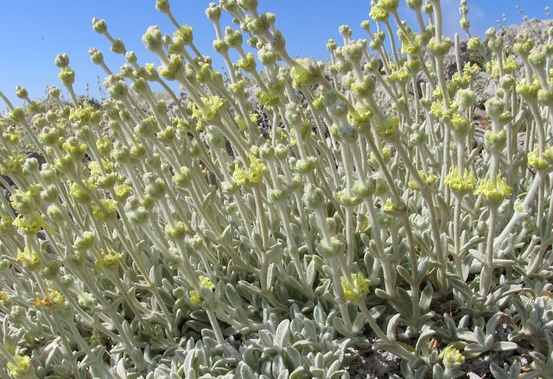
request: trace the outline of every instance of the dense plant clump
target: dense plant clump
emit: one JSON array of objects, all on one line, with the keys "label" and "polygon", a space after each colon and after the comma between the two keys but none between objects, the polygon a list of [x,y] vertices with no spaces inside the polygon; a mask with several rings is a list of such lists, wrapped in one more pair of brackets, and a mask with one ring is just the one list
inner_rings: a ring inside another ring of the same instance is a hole
[{"label": "dense plant clump", "polygon": [[[411,26],[398,17],[399,0],[373,1],[369,20],[362,23],[368,39],[354,40],[349,26],[340,27],[344,45],[329,40],[330,63],[291,58],[273,14],[257,12],[257,0],[222,0],[205,10],[217,33],[213,46],[227,64],[225,76],[195,46],[191,26],[178,24],[166,0],[155,2],[177,27],[172,37],[151,26],[142,37],[145,46],[159,57],[160,64],[139,64],[137,56],[109,33],[105,20],[93,19],[93,29],[111,40],[113,53],[125,55],[127,62],[115,73],[104,63],[102,52],[90,49],[91,60],[105,69],[108,99],[94,106],[77,97],[72,87],[75,76],[67,55],[59,55],[55,62],[72,103],[63,103],[59,88],[49,89],[49,105],[30,100],[24,87],[16,90],[27,106],[14,108],[3,93],[9,112],[1,118],[0,181],[5,189],[0,196],[0,376],[22,378],[86,377],[147,378],[343,378],[356,363],[353,347],[387,352],[399,357],[402,378],[463,377],[469,362],[499,352],[510,352],[510,361],[489,367],[496,378],[547,377],[553,370],[553,301],[552,297],[553,187],[553,30],[540,42],[523,33],[509,49],[494,29],[488,30],[486,43],[470,35],[466,0],[461,1],[461,25],[468,34],[467,49],[487,58],[478,62],[460,60],[460,42],[443,36],[440,0],[406,0],[417,21]],[[493,95],[479,105],[474,85],[480,72],[486,72],[496,87]],[[475,138],[475,112],[483,104],[488,124],[480,144]],[[167,82],[176,81],[186,95],[184,102],[170,89]],[[152,89],[152,84],[165,89],[170,101],[161,100]],[[220,25],[223,11],[231,15],[234,26]],[[456,58],[452,73],[446,73],[446,57]]]}]

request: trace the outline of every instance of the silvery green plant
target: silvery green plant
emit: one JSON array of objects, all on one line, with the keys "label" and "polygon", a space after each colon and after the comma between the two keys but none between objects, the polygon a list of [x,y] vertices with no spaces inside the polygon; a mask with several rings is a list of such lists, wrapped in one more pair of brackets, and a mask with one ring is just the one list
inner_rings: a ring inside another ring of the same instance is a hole
[{"label": "silvery green plant", "polygon": [[[141,39],[160,62],[140,64],[137,55],[110,34],[105,20],[93,19],[93,30],[110,40],[112,53],[124,55],[126,62],[117,72],[107,66],[99,49],[89,49],[91,60],[105,71],[108,97],[98,108],[79,98],[73,89],[75,77],[68,55],[58,55],[59,78],[70,99],[66,103],[59,88],[51,87],[47,102],[32,101],[24,87],[15,92],[27,105],[15,108],[2,92],[9,112],[0,118],[1,133],[0,262],[1,377],[217,377],[260,378],[347,377],[354,346],[370,346],[399,356],[403,377],[460,377],[468,360],[497,351],[520,353],[532,346],[530,367],[492,368],[497,378],[524,370],[536,376],[550,371],[552,357],[550,296],[553,218],[552,196],[553,147],[552,32],[541,42],[521,34],[509,48],[494,29],[488,30],[486,43],[470,35],[467,0],[460,1],[461,25],[467,34],[466,48],[490,59],[484,64],[462,63],[459,35],[453,40],[444,35],[440,0],[407,0],[416,21],[410,26],[398,16],[399,0],[382,0],[371,3],[370,20],[361,23],[366,38],[355,40],[349,26],[339,28],[344,42],[328,41],[329,62],[291,58],[273,13],[258,13],[256,0],[222,0],[205,11],[215,28],[213,47],[226,64],[224,76],[194,42],[193,27],[177,22],[168,1],[158,0],[155,5],[176,27],[172,36],[150,26]],[[478,104],[478,74],[484,70],[496,85],[495,95]],[[473,121],[476,107],[483,105],[490,128],[478,131]],[[187,94],[184,103],[170,88],[173,81]],[[450,78],[446,72],[447,54],[457,60]],[[165,90],[169,103],[152,91],[154,85]],[[222,25],[224,11],[232,17],[233,25]],[[476,134],[483,133],[483,144],[475,143]]]}]

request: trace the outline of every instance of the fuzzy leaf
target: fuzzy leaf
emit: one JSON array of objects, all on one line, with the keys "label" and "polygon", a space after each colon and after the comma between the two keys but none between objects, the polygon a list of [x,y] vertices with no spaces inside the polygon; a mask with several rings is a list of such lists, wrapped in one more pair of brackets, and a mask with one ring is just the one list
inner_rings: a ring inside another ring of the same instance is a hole
[{"label": "fuzzy leaf", "polygon": [[270,357],[262,355],[261,358],[262,363],[261,368],[258,372],[265,377],[270,377],[270,378],[274,377],[273,372],[273,356],[271,355]]},{"label": "fuzzy leaf", "polygon": [[292,379],[302,379],[306,377],[306,372],[304,368],[303,367],[299,367],[295,369],[293,369],[295,370],[291,373],[289,378]]},{"label": "fuzzy leaf", "polygon": [[414,283],[413,277],[409,271],[403,267],[401,266],[397,266],[396,269],[398,272],[404,279],[407,283],[411,285],[415,285],[417,283]]},{"label": "fuzzy leaf", "polygon": [[416,368],[414,379],[424,379],[427,377],[426,375],[428,368],[427,366],[424,366],[417,369]]},{"label": "fuzzy leaf", "polygon": [[278,299],[282,302],[287,302],[290,298],[290,297],[287,286],[283,280],[279,278],[275,282],[275,286],[274,284],[275,289],[275,293]]},{"label": "fuzzy leaf", "polygon": [[479,261],[479,262],[484,263],[487,261],[487,256],[474,249],[470,249],[469,252],[471,255],[472,256]]},{"label": "fuzzy leaf", "polygon": [[236,290],[236,288],[230,283],[228,283],[225,288],[225,294],[229,302],[229,303],[233,305],[233,307],[237,307],[241,305],[242,303],[242,299]]},{"label": "fuzzy leaf", "polygon": [[[329,379],[338,379],[347,378],[349,375],[348,371],[344,370],[339,370],[334,372],[330,375]],[[348,376],[345,375],[347,374]]]},{"label": "fuzzy leaf", "polygon": [[226,226],[221,235],[221,239],[224,240],[228,240],[228,238],[230,238],[232,234],[232,224],[230,224]]},{"label": "fuzzy leaf", "polygon": [[256,377],[254,373],[249,366],[244,363],[245,362],[240,362],[236,371],[236,378],[239,379],[256,379]]},{"label": "fuzzy leaf", "polygon": [[480,353],[488,351],[485,347],[477,343],[470,343],[465,347],[465,351],[468,352],[473,352]]},{"label": "fuzzy leaf", "polygon": [[222,345],[222,350],[225,357],[235,360],[237,362],[241,360],[242,360],[242,354],[238,351],[229,343],[225,343],[223,344]]},{"label": "fuzzy leaf", "polygon": [[190,327],[193,330],[197,332],[199,332],[203,329],[207,327],[207,324],[196,320],[190,320],[186,322],[186,326]]},{"label": "fuzzy leaf", "polygon": [[489,335],[493,335],[495,332],[500,322],[502,322],[504,314],[500,312],[498,312],[491,317],[486,324],[486,334]]},{"label": "fuzzy leaf", "polygon": [[302,351],[305,349],[307,349],[307,351],[311,351],[313,346],[313,342],[308,340],[302,340],[294,342],[292,346],[297,349],[301,351]]},{"label": "fuzzy leaf", "polygon": [[268,331],[265,329],[263,329],[258,331],[258,334],[261,344],[266,347],[270,347],[274,345],[273,339],[273,335]]},{"label": "fuzzy leaf", "polygon": [[417,355],[421,355],[421,351],[422,352],[424,347],[427,347],[432,336],[433,336],[437,333],[434,330],[430,329],[426,329],[419,337],[416,344],[415,349],[417,353]]},{"label": "fuzzy leaf", "polygon": [[516,266],[518,263],[516,261],[508,259],[494,259],[493,266],[494,268],[498,268]]},{"label": "fuzzy leaf", "polygon": [[300,352],[292,346],[288,346],[284,348],[284,350],[293,367],[298,367],[302,366],[302,358]]},{"label": "fuzzy leaf", "polygon": [[186,378],[194,379],[198,378],[197,373],[196,375],[196,370],[192,368],[188,369],[190,370],[185,370],[186,374]]},{"label": "fuzzy leaf", "polygon": [[165,304],[169,307],[173,307],[174,303],[175,305],[175,300],[171,294],[163,287],[159,287],[158,290],[161,298]]},{"label": "fuzzy leaf", "polygon": [[[309,369],[310,373],[312,378],[318,378],[322,379],[325,378],[325,371],[322,369],[315,367],[311,366]],[[295,371],[297,371],[296,369]]]},{"label": "fuzzy leaf", "polygon": [[[215,340],[216,338],[215,332],[211,329],[210,328],[206,328],[201,330],[202,340],[207,337]],[[205,341],[204,342],[205,344]]]},{"label": "fuzzy leaf", "polygon": [[417,267],[418,277],[422,279],[423,278],[427,275],[428,265],[428,258],[426,257],[424,257],[420,259]]},{"label": "fuzzy leaf", "polygon": [[282,372],[282,371],[286,370],[286,366],[285,365],[284,360],[281,355],[277,355],[273,358],[272,367],[272,377],[279,377]]},{"label": "fuzzy leaf", "polygon": [[495,379],[509,379],[509,375],[499,366],[496,363],[492,362],[491,363],[489,368],[490,370]]},{"label": "fuzzy leaf", "polygon": [[327,376],[331,375],[340,369],[341,365],[341,361],[339,360],[337,360],[333,362],[327,370],[326,374]]},{"label": "fuzzy leaf", "polygon": [[263,241],[261,235],[258,233],[253,233],[253,241],[255,246],[261,249],[263,245]]},{"label": "fuzzy leaf", "polygon": [[438,364],[435,364],[433,367],[433,379],[444,379],[444,372],[442,366]]},{"label": "fuzzy leaf", "polygon": [[396,329],[399,323],[400,317],[401,319],[401,314],[398,313],[391,317],[392,318],[388,321],[387,330],[386,334],[391,341],[395,340],[396,333]]},{"label": "fuzzy leaf", "polygon": [[255,352],[252,346],[247,346],[244,351],[242,355],[243,355],[243,359],[245,363],[251,367],[257,367],[259,363],[259,362],[255,354]]},{"label": "fuzzy leaf", "polygon": [[127,378],[127,371],[125,368],[125,361],[124,359],[120,359],[117,363],[115,369],[117,374],[122,378]]},{"label": "fuzzy leaf", "polygon": [[381,317],[387,311],[388,307],[384,305],[380,305],[378,306],[374,306],[369,309],[370,313],[374,319],[377,319]]},{"label": "fuzzy leaf", "polygon": [[316,273],[316,267],[315,260],[311,260],[311,261],[307,267],[306,273],[307,281],[307,285],[308,283],[311,287],[313,284],[315,279]]},{"label": "fuzzy leaf", "polygon": [[320,325],[327,325],[326,321],[327,317],[326,313],[324,311],[323,307],[319,304],[315,306],[313,313],[313,317],[315,322]]},{"label": "fuzzy leaf", "polygon": [[450,283],[456,290],[460,292],[464,295],[466,299],[468,299],[472,298],[473,294],[472,290],[471,289],[466,282],[460,280],[456,278],[452,277],[453,278],[449,278]]},{"label": "fuzzy leaf", "polygon": [[465,341],[472,342],[476,343],[478,341],[475,334],[473,332],[464,330],[465,331],[458,331],[457,334],[458,338]]},{"label": "fuzzy leaf", "polygon": [[483,329],[481,327],[477,326],[476,326],[474,330],[475,331],[475,335],[478,343],[482,345],[486,343],[487,337],[484,333]]},{"label": "fuzzy leaf", "polygon": [[216,191],[210,191],[204,198],[202,202],[202,206],[204,209],[208,209],[210,208],[210,204],[214,201],[214,197],[218,194],[217,193]]},{"label": "fuzzy leaf", "polygon": [[304,327],[302,331],[303,336],[308,339],[313,341],[317,339],[317,331],[315,323],[312,320],[306,319],[304,320],[303,321],[303,327]]},{"label": "fuzzy leaf", "polygon": [[366,322],[365,316],[361,313],[359,313],[356,317],[353,323],[353,333],[356,334],[360,332],[361,332],[367,321]]},{"label": "fuzzy leaf", "polygon": [[283,348],[290,345],[290,321],[287,319],[283,319],[285,320],[281,321],[277,328],[275,335],[275,342],[278,347]]},{"label": "fuzzy leaf", "polygon": [[483,237],[475,236],[473,237],[461,247],[460,251],[463,252],[470,251],[468,250],[472,249],[480,243],[484,242],[485,240],[485,238]]},{"label": "fuzzy leaf", "polygon": [[433,294],[434,293],[433,288],[431,284],[428,284],[423,290],[420,295],[419,307],[421,311],[421,313],[423,313],[427,312],[430,308],[431,302],[432,302]]},{"label": "fuzzy leaf", "polygon": [[272,285],[274,279],[275,269],[275,264],[273,263],[274,264],[270,264],[267,271],[267,283],[269,283],[269,285]]},{"label": "fuzzy leaf", "polygon": [[204,336],[203,341],[207,349],[212,350],[214,350],[218,345],[218,344],[217,340],[209,337],[205,337]]},{"label": "fuzzy leaf", "polygon": [[343,321],[340,317],[336,317],[334,318],[333,319],[333,325],[334,327],[340,334],[347,335],[351,333],[351,331],[348,331]]},{"label": "fuzzy leaf", "polygon": [[303,320],[300,319],[300,317],[296,317],[295,319],[294,317],[290,323],[290,330],[293,335],[298,335],[302,332],[303,328]]},{"label": "fuzzy leaf", "polygon": [[164,276],[162,279],[162,287],[166,289],[167,291],[172,292],[174,289],[172,277],[170,279],[172,280],[170,280],[164,275],[170,275],[170,271],[169,273],[168,270],[165,266],[163,266],[162,271],[162,273]]},{"label": "fuzzy leaf", "polygon": [[493,351],[504,351],[515,350],[519,347],[518,346],[517,344],[513,342],[503,341],[500,341],[493,343],[492,348]]},{"label": "fuzzy leaf", "polygon": [[157,268],[159,266],[152,266],[150,269],[149,275],[149,279],[151,282],[156,284],[156,285],[161,283],[161,274]]},{"label": "fuzzy leaf", "polygon": [[397,298],[390,300],[390,301],[394,307],[401,315],[405,320],[409,320],[411,318],[412,310],[412,298],[406,290],[402,288],[397,288],[396,290]]},{"label": "fuzzy leaf", "polygon": [[221,358],[221,357],[216,360],[215,361],[211,369],[212,373],[219,369],[223,368],[223,371],[228,371],[227,366],[231,366],[237,363],[235,358],[225,357],[227,358]]},{"label": "fuzzy leaf", "polygon": [[379,297],[380,298],[388,300],[393,298],[393,296],[392,296],[385,291],[379,288],[376,288],[374,291],[375,295]]},{"label": "fuzzy leaf", "polygon": [[184,370],[187,374],[188,376],[191,371],[195,376],[195,367],[193,367],[193,366],[195,362],[195,349],[190,349],[187,353],[184,360],[183,366]]},{"label": "fuzzy leaf", "polygon": [[322,353],[318,352],[315,356],[314,361],[314,365],[318,368],[323,368],[324,366],[324,357]]},{"label": "fuzzy leaf", "polygon": [[263,296],[263,291],[258,287],[257,287],[250,283],[245,281],[246,280],[240,280],[238,283],[238,288],[240,289],[244,289],[254,296]]}]

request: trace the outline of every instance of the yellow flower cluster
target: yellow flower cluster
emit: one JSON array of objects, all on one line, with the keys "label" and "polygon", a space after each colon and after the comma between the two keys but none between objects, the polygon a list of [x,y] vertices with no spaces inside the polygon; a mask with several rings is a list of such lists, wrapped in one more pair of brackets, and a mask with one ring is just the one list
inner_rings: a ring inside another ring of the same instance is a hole
[{"label": "yellow flower cluster", "polygon": [[262,179],[263,175],[267,170],[267,167],[263,164],[259,158],[252,154],[249,155],[250,165],[247,170],[245,170],[236,164],[235,169],[234,167],[233,177],[235,181],[238,186],[246,185],[250,184],[251,185],[259,183]]},{"label": "yellow flower cluster", "polygon": [[389,116],[382,122],[377,124],[376,132],[380,137],[387,138],[394,136],[398,130],[399,122],[399,118],[396,116]]},{"label": "yellow flower cluster", "polygon": [[99,219],[106,219],[111,216],[115,214],[117,205],[117,201],[112,199],[100,199],[99,205],[97,204],[91,204],[92,215]]},{"label": "yellow flower cluster", "polygon": [[476,183],[476,179],[475,175],[473,171],[469,172],[466,168],[461,175],[458,168],[455,167],[450,170],[449,174],[445,177],[444,183],[450,186],[451,190],[455,193],[463,195],[469,192],[474,189]]},{"label": "yellow flower cluster", "polygon": [[16,218],[12,223],[17,229],[24,233],[31,234],[35,234],[43,228],[45,227],[45,223],[43,218],[41,214],[37,211],[33,213],[28,215],[24,215],[20,214]]},{"label": "yellow flower cluster", "polygon": [[369,292],[370,280],[365,278],[361,272],[356,274],[351,274],[349,280],[344,275],[340,278],[342,290],[346,299],[353,302],[362,301]]},{"label": "yellow flower cluster", "polygon": [[200,108],[193,102],[189,103],[189,108],[191,108],[193,116],[201,119],[206,122],[210,122],[214,120],[218,115],[220,109],[224,104],[224,100],[217,96],[212,96],[210,97],[205,97],[201,99],[203,104]]},{"label": "yellow flower cluster", "polygon": [[[438,177],[432,173],[430,172],[426,175],[422,170],[418,170],[418,174],[420,178],[426,185],[431,186],[434,184]],[[413,190],[420,190],[421,186],[419,182],[415,180],[413,180],[408,182],[408,187]]]},{"label": "yellow flower cluster", "polygon": [[497,176],[494,178],[481,180],[474,194],[481,194],[488,203],[493,206],[499,206],[505,197],[512,195],[512,187],[508,186],[505,180],[499,176]]},{"label": "yellow flower cluster", "polygon": [[100,257],[96,260],[96,266],[100,268],[104,268],[111,267],[117,263],[122,257],[122,254],[114,251],[110,249],[106,250],[108,251],[103,251],[100,253]]},{"label": "yellow flower cluster", "polygon": [[458,349],[453,348],[453,346],[449,346],[444,349],[443,356],[443,362],[445,367],[451,370],[459,367],[465,362],[465,358]]},{"label": "yellow flower cluster", "polygon": [[200,294],[202,291],[202,289],[207,290],[211,290],[215,289],[215,286],[213,282],[208,277],[204,276],[200,276],[199,278],[200,282],[200,287],[201,288],[190,291],[190,301],[194,304],[196,305],[204,301],[204,299]]},{"label": "yellow flower cluster", "polygon": [[551,168],[553,161],[553,147],[548,148],[543,154],[540,154],[538,149],[534,150],[528,154],[528,166],[533,167],[539,171],[547,171]]},{"label": "yellow flower cluster", "polygon": [[184,223],[182,221],[178,221],[172,225],[170,224],[165,225],[164,231],[167,236],[171,239],[179,239],[183,237],[186,231]]},{"label": "yellow flower cluster", "polygon": [[14,378],[30,378],[35,377],[34,368],[32,364],[31,365],[31,360],[29,356],[15,355],[14,358],[14,362],[8,362],[7,366],[9,374]]}]

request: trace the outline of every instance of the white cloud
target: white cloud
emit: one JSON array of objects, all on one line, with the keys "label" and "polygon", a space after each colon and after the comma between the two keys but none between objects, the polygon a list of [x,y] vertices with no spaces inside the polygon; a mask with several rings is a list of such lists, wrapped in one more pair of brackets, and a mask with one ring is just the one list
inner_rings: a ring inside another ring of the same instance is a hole
[{"label": "white cloud", "polygon": [[459,23],[461,16],[459,12],[459,0],[442,0],[441,3],[442,12],[443,34],[451,38],[457,33],[464,37],[464,32]]}]

